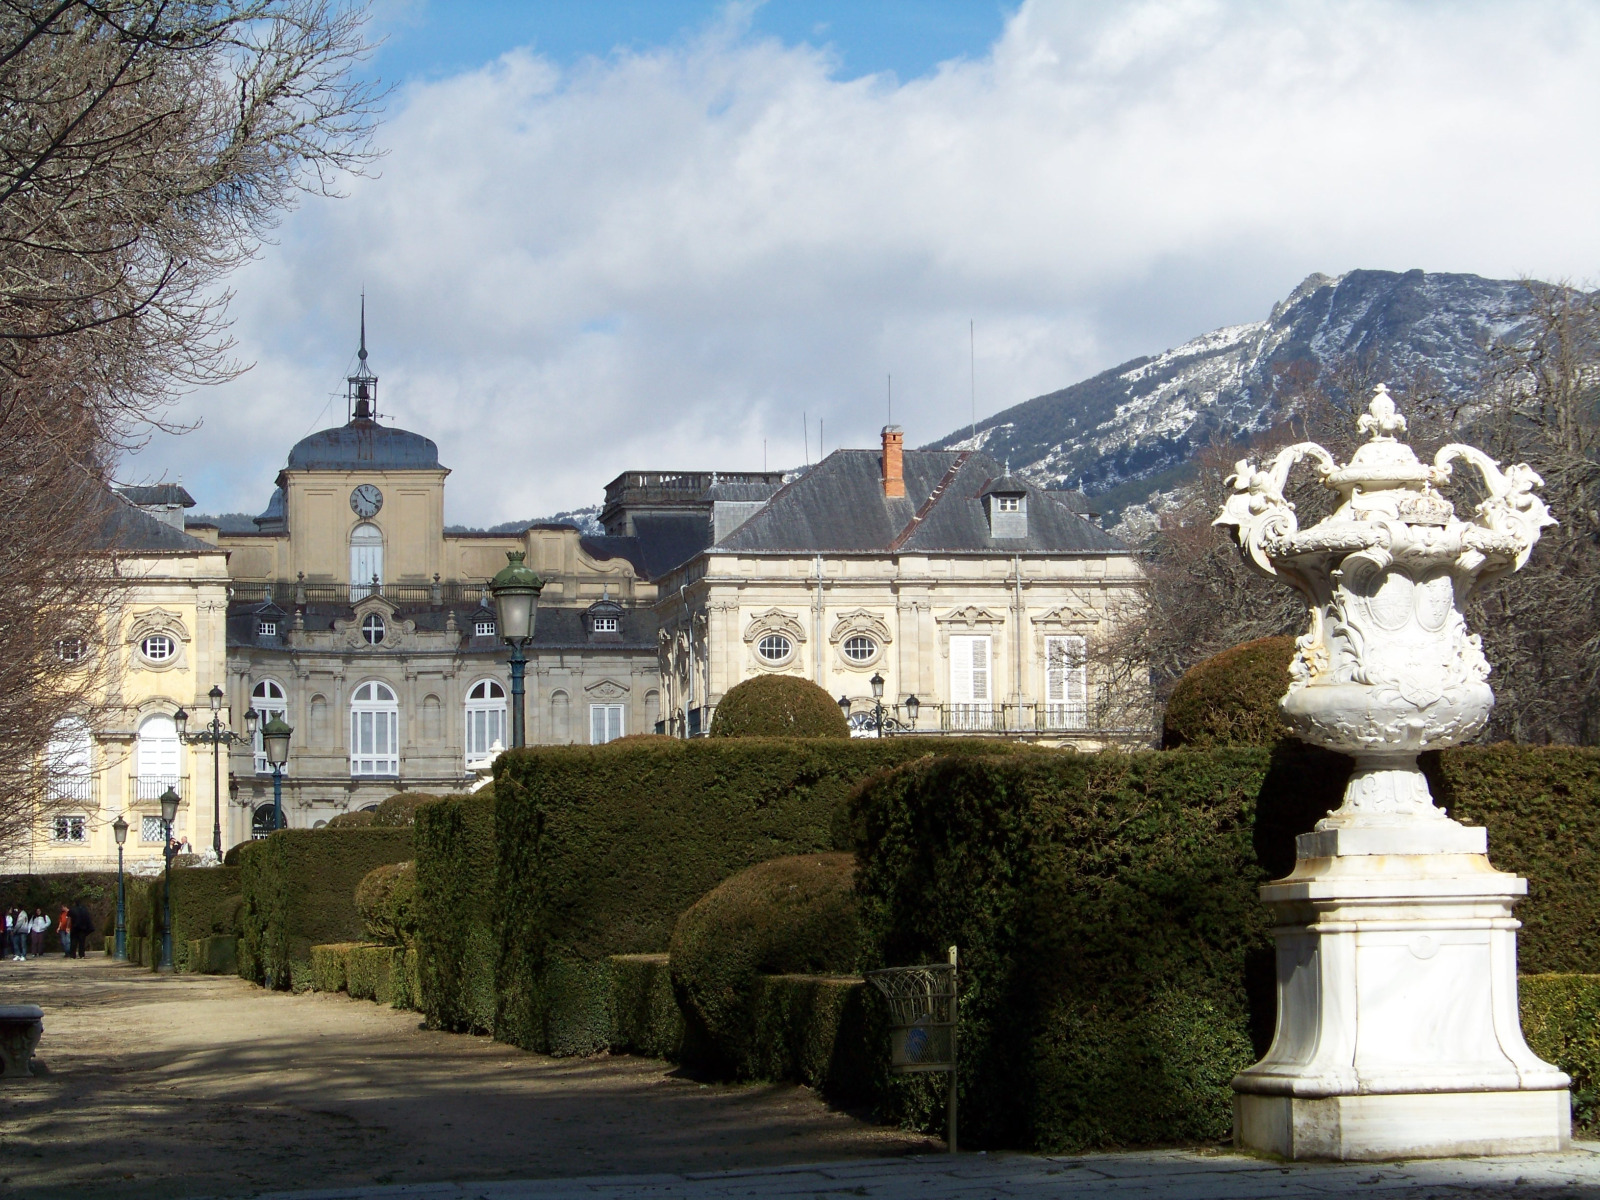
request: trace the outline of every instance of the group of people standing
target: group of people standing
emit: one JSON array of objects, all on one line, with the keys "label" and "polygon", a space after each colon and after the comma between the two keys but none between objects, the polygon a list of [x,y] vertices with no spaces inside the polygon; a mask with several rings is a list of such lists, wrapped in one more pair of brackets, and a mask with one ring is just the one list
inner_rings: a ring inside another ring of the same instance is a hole
[{"label": "group of people standing", "polygon": [[87,908],[81,901],[71,906],[62,905],[57,919],[53,920],[38,906],[30,914],[25,906],[13,906],[4,913],[4,940],[6,957],[18,962],[43,955],[45,935],[54,927],[63,956],[83,958],[88,938],[94,931],[94,924]]}]

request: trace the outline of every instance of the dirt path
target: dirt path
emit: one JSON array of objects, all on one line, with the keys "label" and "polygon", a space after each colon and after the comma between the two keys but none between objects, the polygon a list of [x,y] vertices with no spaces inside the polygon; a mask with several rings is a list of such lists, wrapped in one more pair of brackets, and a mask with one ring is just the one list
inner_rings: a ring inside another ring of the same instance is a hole
[{"label": "dirt path", "polygon": [[940,1150],[942,1144],[867,1124],[829,1109],[809,1090],[788,1085],[708,1086],[677,1076],[667,1064],[633,1057],[554,1060],[477,1038],[422,1030],[416,1015],[337,995],[268,993],[233,977],[160,976],[98,958],[76,961],[50,957],[24,964],[0,963],[0,1003],[38,1003],[45,1008],[45,1033],[37,1057],[48,1073],[0,1087],[0,1193],[113,1200],[162,1196],[246,1196],[260,1191],[358,1184],[711,1170]]}]

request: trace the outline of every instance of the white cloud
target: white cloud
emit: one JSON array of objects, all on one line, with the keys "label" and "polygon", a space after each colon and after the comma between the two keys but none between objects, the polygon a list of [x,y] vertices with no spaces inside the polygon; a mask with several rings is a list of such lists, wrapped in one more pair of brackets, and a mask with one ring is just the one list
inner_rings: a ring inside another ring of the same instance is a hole
[{"label": "white cloud", "polygon": [[759,468],[765,437],[774,468],[801,460],[801,411],[826,418],[828,446],[873,444],[884,414],[885,374],[895,375],[895,418],[919,444],[968,420],[967,319],[976,318],[980,416],[1220,325],[1259,318],[1306,273],[1359,267],[1592,277],[1600,260],[1599,190],[1600,10],[1589,4],[1037,3],[1021,8],[988,55],[903,84],[887,77],[838,80],[825,53],[750,37],[736,14],[695,41],[562,69],[520,50],[479,71],[405,89],[380,134],[390,151],[379,179],[356,182],[349,200],[308,204],[236,284],[240,349],[260,365],[237,383],[192,397],[180,415],[205,415],[200,432],[156,440],[127,473],[181,472],[206,509],[260,508],[292,441],[343,416],[342,384],[354,347],[356,293],[368,289],[370,344],[388,414],[437,440],[452,477],[449,519],[478,525],[598,501],[604,481],[626,467]]}]

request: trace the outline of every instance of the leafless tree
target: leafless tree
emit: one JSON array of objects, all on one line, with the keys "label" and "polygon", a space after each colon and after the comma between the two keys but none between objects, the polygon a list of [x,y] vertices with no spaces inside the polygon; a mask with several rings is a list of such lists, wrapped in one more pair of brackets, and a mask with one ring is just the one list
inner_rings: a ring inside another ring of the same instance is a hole
[{"label": "leafless tree", "polygon": [[49,796],[50,734],[67,717],[99,719],[93,704],[114,685],[120,585],[115,499],[106,492],[117,457],[163,421],[166,408],[181,391],[237,373],[227,332],[227,275],[251,256],[279,217],[304,193],[335,195],[343,178],[368,166],[378,94],[353,71],[365,54],[361,10],[312,0],[0,0],[0,846],[23,834]]}]

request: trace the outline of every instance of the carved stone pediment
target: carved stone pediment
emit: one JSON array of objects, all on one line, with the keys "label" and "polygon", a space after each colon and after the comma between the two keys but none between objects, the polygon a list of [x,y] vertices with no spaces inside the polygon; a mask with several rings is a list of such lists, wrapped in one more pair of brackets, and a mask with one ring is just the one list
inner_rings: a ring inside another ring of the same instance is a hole
[{"label": "carved stone pediment", "polygon": [[585,686],[584,691],[592,698],[598,700],[614,700],[624,698],[630,691],[627,685],[613,679],[606,679]]},{"label": "carved stone pediment", "polygon": [[889,645],[893,640],[889,625],[879,614],[865,609],[856,609],[838,617],[829,635],[830,643],[837,645],[850,636],[859,635],[871,636],[879,645]]},{"label": "carved stone pediment", "polygon": [[1101,623],[1102,617],[1100,613],[1091,608],[1068,602],[1054,607],[1031,618],[1033,624],[1040,627],[1065,628],[1096,624]]},{"label": "carved stone pediment", "polygon": [[128,626],[128,642],[137,644],[150,635],[165,634],[180,642],[191,641],[191,636],[179,613],[161,608],[154,608],[134,614]]},{"label": "carved stone pediment", "polygon": [[968,628],[1001,625],[1005,624],[1005,617],[979,605],[969,605],[964,607],[955,609],[936,617],[936,621],[942,625],[962,626]]},{"label": "carved stone pediment", "polygon": [[776,608],[772,608],[762,613],[753,615],[747,625],[742,639],[748,644],[752,644],[763,636],[776,633],[789,637],[793,643],[805,643],[807,638],[803,622],[795,614]]}]

